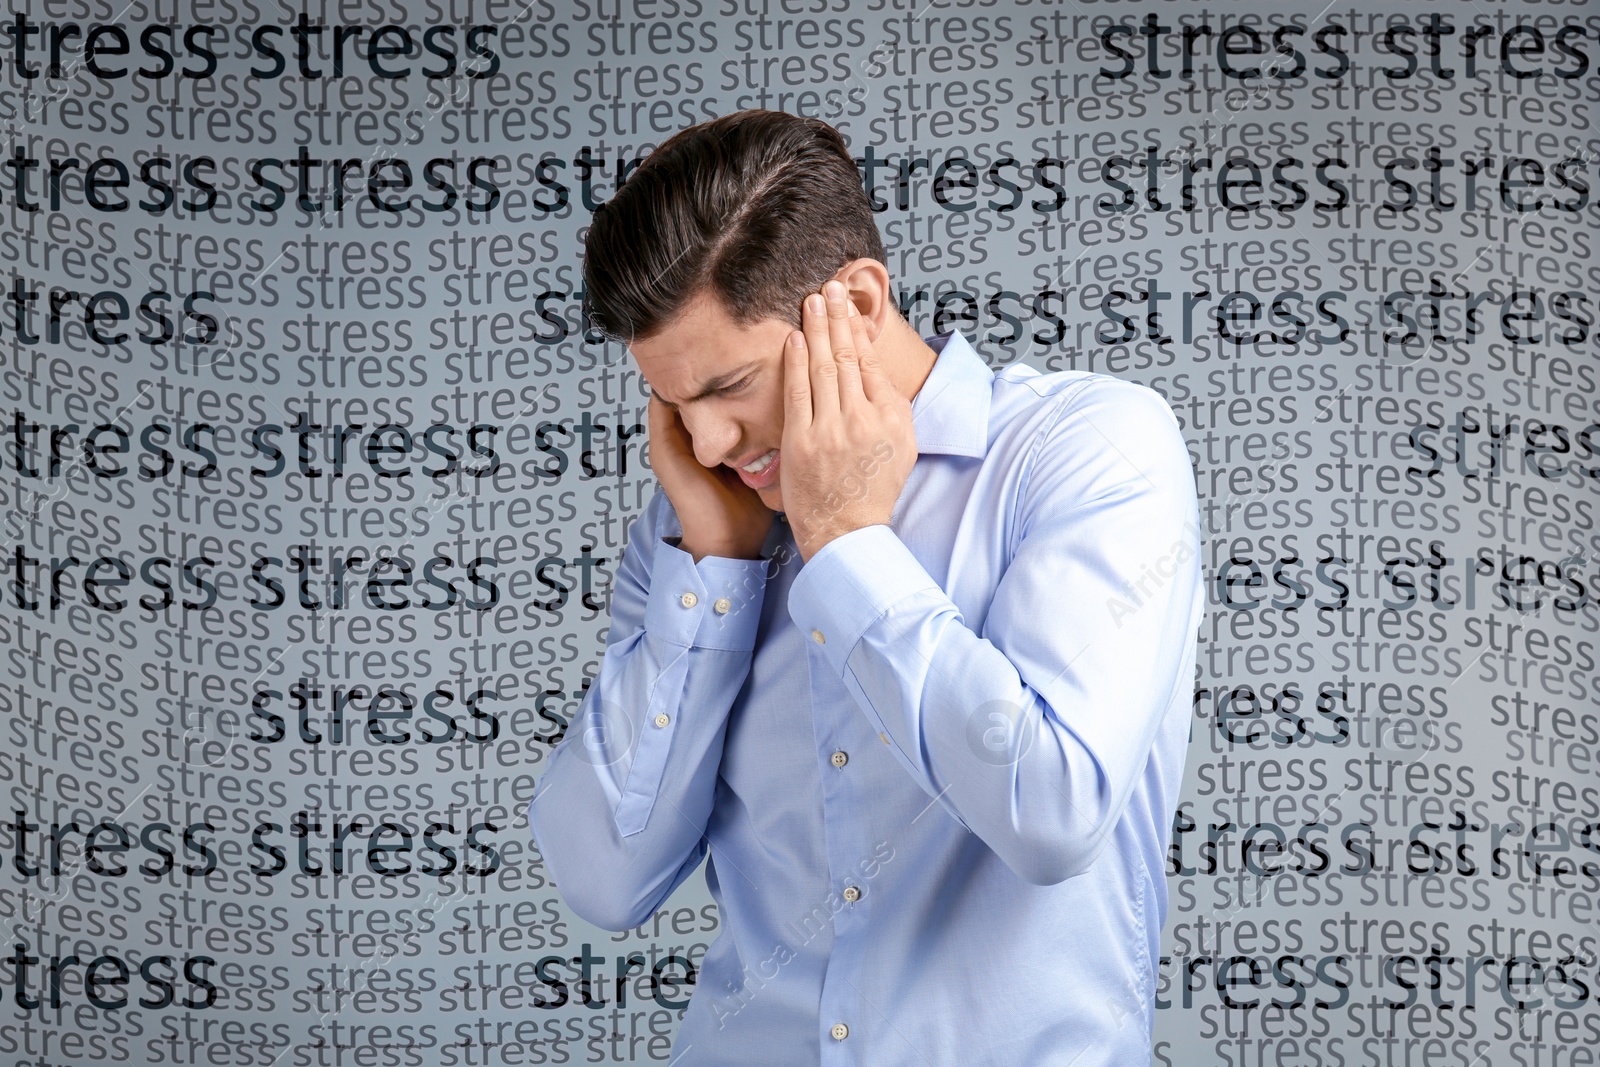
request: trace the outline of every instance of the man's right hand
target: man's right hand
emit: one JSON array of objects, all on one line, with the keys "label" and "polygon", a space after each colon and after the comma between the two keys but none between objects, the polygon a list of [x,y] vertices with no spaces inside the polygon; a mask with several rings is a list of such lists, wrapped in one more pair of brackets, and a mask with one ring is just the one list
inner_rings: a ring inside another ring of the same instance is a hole
[{"label": "man's right hand", "polygon": [[678,413],[652,394],[648,407],[650,463],[680,520],[684,532],[679,547],[691,554],[696,562],[706,555],[731,558],[757,559],[776,515],[725,464],[708,469],[695,458],[690,437]]}]

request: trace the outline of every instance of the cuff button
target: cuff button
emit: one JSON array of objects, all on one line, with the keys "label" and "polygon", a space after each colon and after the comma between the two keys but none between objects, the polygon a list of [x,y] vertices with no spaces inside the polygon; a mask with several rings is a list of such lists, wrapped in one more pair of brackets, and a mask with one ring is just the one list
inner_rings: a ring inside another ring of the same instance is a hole
[{"label": "cuff button", "polygon": [[731,601],[725,597],[716,599],[713,604],[713,609],[718,615],[726,614],[731,610]]},{"label": "cuff button", "polygon": [[691,591],[682,594],[680,598],[680,602],[684,608],[692,608],[697,604],[698,599],[695,593]]},{"label": "cuff button", "polygon": [[811,634],[812,638],[817,644],[821,644],[825,643],[825,639],[824,635],[820,629],[812,629]]}]

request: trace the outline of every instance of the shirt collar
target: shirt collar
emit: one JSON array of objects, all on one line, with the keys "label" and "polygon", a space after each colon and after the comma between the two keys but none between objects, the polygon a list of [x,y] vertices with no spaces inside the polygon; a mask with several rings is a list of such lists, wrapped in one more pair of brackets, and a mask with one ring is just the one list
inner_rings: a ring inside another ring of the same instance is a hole
[{"label": "shirt collar", "polygon": [[947,334],[924,337],[924,341],[938,353],[934,365],[912,402],[913,423],[919,454],[934,453],[981,457],[987,453],[989,412],[994,373],[958,329]]}]

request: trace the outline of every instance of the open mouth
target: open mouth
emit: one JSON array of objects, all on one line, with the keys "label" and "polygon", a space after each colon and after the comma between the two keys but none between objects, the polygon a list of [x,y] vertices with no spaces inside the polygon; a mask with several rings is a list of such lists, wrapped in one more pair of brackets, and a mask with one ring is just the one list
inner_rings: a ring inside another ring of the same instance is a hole
[{"label": "open mouth", "polygon": [[767,488],[776,482],[780,459],[778,449],[772,449],[751,462],[737,468],[741,480],[749,487],[755,489]]},{"label": "open mouth", "polygon": [[778,450],[774,448],[751,463],[743,466],[741,469],[752,474],[758,474],[777,456]]}]

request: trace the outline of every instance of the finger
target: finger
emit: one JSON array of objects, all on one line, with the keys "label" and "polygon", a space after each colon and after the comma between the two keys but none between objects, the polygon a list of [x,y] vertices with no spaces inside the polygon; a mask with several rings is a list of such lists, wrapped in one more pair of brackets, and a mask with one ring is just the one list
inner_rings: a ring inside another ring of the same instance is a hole
[{"label": "finger", "polygon": [[786,429],[791,426],[798,428],[809,426],[813,417],[813,408],[809,376],[808,353],[804,336],[798,331],[791,331],[786,341],[783,355]]},{"label": "finger", "polygon": [[809,363],[813,423],[836,419],[840,413],[837,373],[828,332],[828,319],[821,294],[810,294],[803,304],[802,320]]},{"label": "finger", "polygon": [[699,463],[698,457],[695,453],[692,435],[683,419],[681,411],[675,408],[670,412],[671,435],[685,455]]},{"label": "finger", "polygon": [[852,302],[848,302],[848,323],[857,355],[856,361],[862,394],[869,403],[876,404],[888,398],[893,386],[882,369],[882,363],[873,349],[866,320]]},{"label": "finger", "polygon": [[681,421],[678,410],[653,393],[650,398],[650,415],[653,421],[652,427],[658,422],[663,429],[681,432],[687,432]]},{"label": "finger", "polygon": [[692,455],[692,440],[677,410],[653,395],[649,407],[649,431],[653,450],[658,450],[660,455],[667,457],[678,455]]},{"label": "finger", "polygon": [[666,403],[652,393],[649,399],[648,410],[649,431],[652,437],[664,436],[669,430],[673,413]]},{"label": "finger", "polygon": [[837,370],[841,411],[848,412],[866,402],[861,379],[859,346],[851,326],[850,316],[855,309],[843,284],[836,281],[831,281],[824,286],[830,345]]}]

